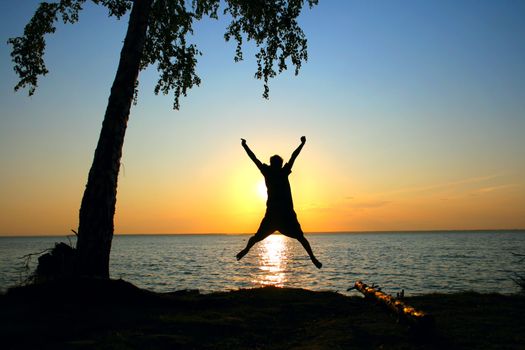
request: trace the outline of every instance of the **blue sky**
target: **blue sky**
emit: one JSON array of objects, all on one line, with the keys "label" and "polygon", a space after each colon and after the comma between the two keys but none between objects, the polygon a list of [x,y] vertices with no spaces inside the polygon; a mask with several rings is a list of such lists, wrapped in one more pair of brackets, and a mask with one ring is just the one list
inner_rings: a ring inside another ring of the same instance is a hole
[{"label": "blue sky", "polygon": [[[264,203],[250,197],[260,177],[239,146],[239,138],[244,136],[263,161],[276,152],[288,157],[303,133],[309,140],[291,178],[297,212],[306,231],[483,228],[506,228],[525,227],[525,94],[525,3],[521,1],[321,1],[318,6],[303,11],[300,21],[309,43],[309,59],[296,78],[290,70],[270,82],[270,101],[262,99],[263,84],[253,77],[256,68],[252,46],[245,49],[245,62],[233,63],[234,45],[222,39],[227,18],[196,23],[194,40],[203,52],[197,68],[203,83],[181,100],[181,111],[172,111],[172,96],[154,96],[153,91],[157,75],[153,67],[141,73],[138,105],[132,108],[126,139],[117,207],[116,231],[123,233],[156,232],[252,232],[264,210]],[[50,73],[41,79],[36,95],[29,98],[24,91],[12,92],[16,83],[6,38],[21,34],[39,1],[5,2],[0,3],[0,74],[0,165],[0,234],[61,234],[77,226],[78,209],[116,67],[128,19],[108,19],[106,9],[88,4],[75,25],[59,25],[56,33],[48,38],[46,60]]]}]

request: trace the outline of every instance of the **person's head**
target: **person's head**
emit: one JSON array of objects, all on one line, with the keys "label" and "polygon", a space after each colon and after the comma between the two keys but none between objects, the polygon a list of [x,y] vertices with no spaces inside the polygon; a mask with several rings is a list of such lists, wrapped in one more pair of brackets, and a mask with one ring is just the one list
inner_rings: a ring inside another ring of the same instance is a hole
[{"label": "person's head", "polygon": [[281,168],[283,163],[283,159],[278,155],[275,155],[270,158],[270,163],[271,167],[276,168]]}]

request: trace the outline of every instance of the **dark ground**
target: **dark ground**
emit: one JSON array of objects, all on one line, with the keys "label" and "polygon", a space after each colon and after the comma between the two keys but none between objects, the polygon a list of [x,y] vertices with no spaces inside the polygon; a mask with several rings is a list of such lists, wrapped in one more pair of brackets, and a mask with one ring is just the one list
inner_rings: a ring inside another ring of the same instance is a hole
[{"label": "dark ground", "polygon": [[435,328],[426,332],[416,331],[401,323],[383,308],[357,295],[350,297],[332,292],[316,292],[299,289],[267,287],[201,295],[195,292],[181,292],[158,294],[142,290],[124,281],[78,280],[12,289],[7,294],[0,296],[0,344],[3,349],[331,349],[525,349],[525,295],[510,296],[471,293],[453,294],[435,294],[403,299],[408,303],[433,315],[435,319]]}]

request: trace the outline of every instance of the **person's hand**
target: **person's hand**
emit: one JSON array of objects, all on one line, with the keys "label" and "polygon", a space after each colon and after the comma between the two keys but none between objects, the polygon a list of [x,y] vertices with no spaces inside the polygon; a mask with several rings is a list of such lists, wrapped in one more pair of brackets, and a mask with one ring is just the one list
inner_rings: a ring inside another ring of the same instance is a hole
[{"label": "person's hand", "polygon": [[246,145],[246,140],[242,138],[241,139],[241,145],[244,146]]},{"label": "person's hand", "polygon": [[306,142],[306,137],[304,136],[302,136],[301,139],[300,139],[303,144]]}]

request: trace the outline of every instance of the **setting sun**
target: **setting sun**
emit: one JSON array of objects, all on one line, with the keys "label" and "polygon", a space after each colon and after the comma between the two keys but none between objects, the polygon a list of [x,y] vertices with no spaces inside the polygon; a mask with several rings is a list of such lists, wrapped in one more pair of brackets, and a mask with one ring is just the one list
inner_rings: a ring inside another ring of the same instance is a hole
[{"label": "setting sun", "polygon": [[257,193],[260,199],[266,201],[267,197],[267,190],[264,178],[257,183]]}]

